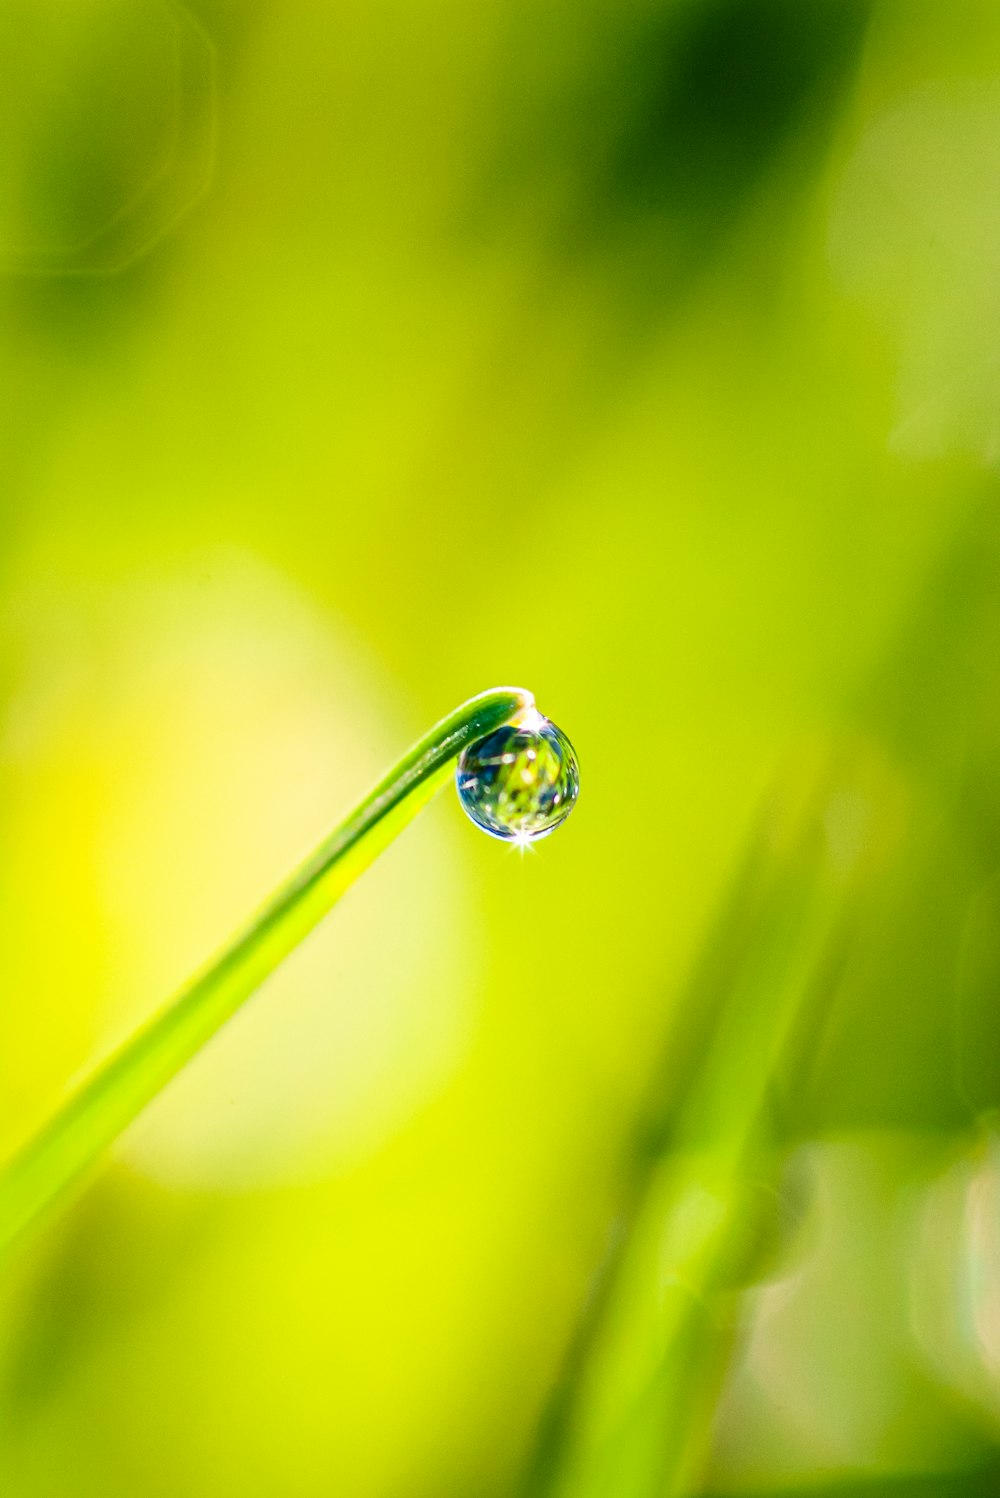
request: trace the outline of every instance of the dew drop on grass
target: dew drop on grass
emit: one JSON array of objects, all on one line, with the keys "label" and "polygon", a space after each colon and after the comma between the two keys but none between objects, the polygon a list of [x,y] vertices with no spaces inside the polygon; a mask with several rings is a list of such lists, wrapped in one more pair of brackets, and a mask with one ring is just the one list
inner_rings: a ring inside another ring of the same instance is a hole
[{"label": "dew drop on grass", "polygon": [[549,834],[567,818],[576,801],[579,789],[579,769],[575,752],[565,733],[539,714],[533,713],[504,726],[466,748],[459,761],[456,779],[458,794],[463,808],[474,823],[492,836],[524,845]]}]

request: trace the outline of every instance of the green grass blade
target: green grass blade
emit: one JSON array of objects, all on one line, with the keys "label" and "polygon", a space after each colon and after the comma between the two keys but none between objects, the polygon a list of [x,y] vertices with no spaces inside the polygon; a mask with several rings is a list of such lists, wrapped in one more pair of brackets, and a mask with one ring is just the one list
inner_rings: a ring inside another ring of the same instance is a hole
[{"label": "green grass blade", "polygon": [[654,1085],[626,1153],[621,1217],[540,1429],[521,1490],[522,1498],[679,1498],[700,1489],[718,1398],[735,1343],[742,1293],[780,1240],[780,1176],[787,1146],[778,1121],[804,1088],[818,1029],[835,990],[848,931],[866,870],[866,845],[847,857],[836,852],[827,830],[828,814],[840,797],[878,812],[860,765],[825,753],[789,768],[764,809],[747,855],[686,992]]},{"label": "green grass blade", "polygon": [[53,1207],[81,1178],[96,1159],[141,1110],[198,1051],[308,933],[354,881],[447,780],[462,749],[534,706],[531,693],[509,687],[484,693],[463,704],[419,741],[273,895],[252,921],[74,1093],[50,1122],[0,1172],[0,1251]]}]

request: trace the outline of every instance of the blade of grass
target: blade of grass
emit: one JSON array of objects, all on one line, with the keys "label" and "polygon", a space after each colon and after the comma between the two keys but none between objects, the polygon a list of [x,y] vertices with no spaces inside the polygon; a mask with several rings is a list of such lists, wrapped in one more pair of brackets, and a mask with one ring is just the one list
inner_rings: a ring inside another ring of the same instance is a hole
[{"label": "blade of grass", "polygon": [[271,897],[255,917],[142,1028],[115,1053],[72,1095],[47,1125],[0,1170],[0,1253],[27,1228],[41,1220],[82,1178],[97,1158],[171,1078],[187,1063],[320,920],[346,890],[449,778],[454,762],[465,747],[534,707],[530,692],[503,687],[472,698],[439,723],[405,755]]},{"label": "blade of grass", "polygon": [[845,861],[834,858],[825,821],[846,785],[861,805],[867,800],[858,768],[823,756],[787,775],[768,806],[691,984],[623,1164],[622,1214],[542,1423],[521,1489],[521,1498],[677,1498],[697,1489],[712,1428],[712,1414],[732,1351],[743,1291],[775,1229],[784,1149],[778,1107],[799,1094],[809,1069],[809,1043],[834,991],[865,863],[861,854]]}]

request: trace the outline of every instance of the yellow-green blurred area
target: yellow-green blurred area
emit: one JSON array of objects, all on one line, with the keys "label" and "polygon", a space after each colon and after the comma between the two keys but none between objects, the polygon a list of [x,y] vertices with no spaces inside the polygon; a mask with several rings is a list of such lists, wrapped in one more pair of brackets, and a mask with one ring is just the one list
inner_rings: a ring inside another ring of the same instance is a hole
[{"label": "yellow-green blurred area", "polygon": [[470,694],[508,681],[527,687],[577,746],[583,791],[567,827],[524,857],[477,833],[448,791],[401,838],[294,956],[130,1129],[82,1196],[6,1259],[0,1293],[0,1488],[8,1498],[583,1498],[829,1494],[831,1498],[970,1498],[1000,1492],[1000,815],[1000,15],[991,0],[297,0],[3,0],[0,50],[0,1156],[30,1138],[79,1078],[160,1004],[426,727]]}]

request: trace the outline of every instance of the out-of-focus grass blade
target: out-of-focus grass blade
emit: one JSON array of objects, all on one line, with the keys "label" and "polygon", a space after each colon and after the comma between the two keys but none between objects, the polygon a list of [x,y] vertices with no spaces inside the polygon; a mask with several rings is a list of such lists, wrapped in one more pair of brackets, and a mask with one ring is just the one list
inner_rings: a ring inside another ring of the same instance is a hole
[{"label": "out-of-focus grass blade", "polygon": [[[741,1285],[752,1279],[776,1204],[780,1159],[772,1121],[776,1093],[801,1082],[818,1019],[836,982],[862,867],[873,841],[869,824],[878,811],[843,767],[812,765],[787,778],[761,820],[761,826],[685,999],[682,1027],[670,1046],[629,1167],[631,1178],[622,1223],[545,1422],[525,1489],[534,1498],[675,1498],[695,1487],[711,1434],[711,1417],[731,1349]],[[845,810],[861,830],[856,837],[839,836],[836,820]]]},{"label": "out-of-focus grass blade", "polygon": [[534,706],[532,694],[516,688],[501,688],[478,695],[441,721],[402,758],[356,808],[274,894],[256,917],[142,1029],[126,1042],[67,1102],[43,1130],[0,1170],[0,1251],[55,1204],[150,1100],[183,1067],[318,922],[342,894],[448,779],[455,761],[465,747]]}]

